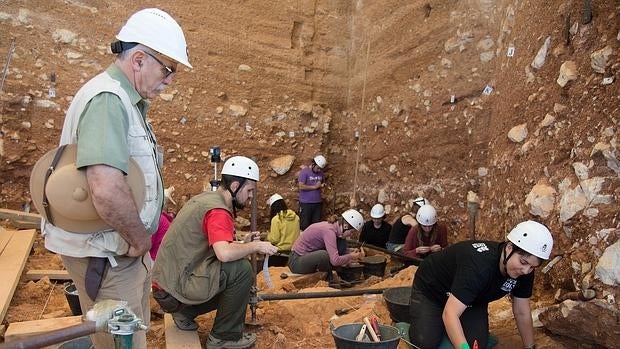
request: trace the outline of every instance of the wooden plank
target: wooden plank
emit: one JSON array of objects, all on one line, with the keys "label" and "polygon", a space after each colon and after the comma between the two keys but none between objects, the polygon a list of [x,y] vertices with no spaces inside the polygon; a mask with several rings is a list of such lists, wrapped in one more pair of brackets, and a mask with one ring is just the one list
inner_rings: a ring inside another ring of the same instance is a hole
[{"label": "wooden plank", "polygon": [[82,316],[72,316],[70,317],[56,318],[10,323],[5,333],[5,342],[9,342],[19,340],[29,336],[36,335],[56,330],[61,329],[80,324],[82,323]]},{"label": "wooden plank", "polygon": [[36,269],[26,271],[26,280],[39,280],[47,276],[50,280],[72,280],[67,270],[56,270]]},{"label": "wooden plank", "polygon": [[36,223],[40,224],[41,219],[41,215],[33,213],[26,212],[8,209],[4,209],[0,208],[0,219],[7,219],[13,221],[20,221],[25,222]]},{"label": "wooden plank", "polygon": [[1,255],[9,241],[10,241],[12,237],[15,232],[14,230],[2,230],[4,231],[0,232],[0,255]]},{"label": "wooden plank", "polygon": [[164,324],[165,330],[166,348],[169,349],[177,348],[180,349],[200,349],[202,348],[197,331],[185,331],[178,329],[173,320],[171,314],[166,313],[164,316]]},{"label": "wooden plank", "polygon": [[0,281],[1,279],[4,287],[0,287],[0,322],[3,321],[17,285],[32,247],[36,234],[36,230],[22,230],[24,231],[14,232],[11,238],[0,255]]}]

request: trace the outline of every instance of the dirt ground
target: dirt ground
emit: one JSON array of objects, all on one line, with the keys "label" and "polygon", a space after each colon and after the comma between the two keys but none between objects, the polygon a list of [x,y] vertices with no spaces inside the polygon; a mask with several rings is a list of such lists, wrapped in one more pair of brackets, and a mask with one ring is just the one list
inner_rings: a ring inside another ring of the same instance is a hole
[{"label": "dirt ground", "polygon": [[[329,325],[336,327],[343,324],[362,322],[363,316],[375,316],[384,324],[393,324],[381,293],[361,296],[271,301],[260,301],[257,311],[258,326],[248,325],[247,329],[258,334],[257,349],[278,348],[335,348]],[[55,318],[72,315],[63,291],[63,284],[45,278],[36,282],[22,280],[14,296],[5,319],[7,323],[39,319]],[[270,289],[266,284],[262,272],[258,274],[257,283],[259,294],[282,294],[302,292],[340,292],[327,286],[326,282],[321,280],[323,276],[320,272],[309,278],[290,277],[282,280],[279,275],[290,270],[285,267],[270,267],[269,272],[274,287]],[[498,337],[499,342],[496,348],[514,348],[522,346],[511,312],[509,300],[503,299],[492,304],[490,310],[491,333]],[[371,276],[348,290],[385,288],[410,286],[416,267],[410,266],[394,275],[383,278]],[[39,269],[62,269],[62,263],[60,259],[46,251],[42,244],[42,240],[37,238],[33,251],[26,265],[26,270]],[[163,314],[155,301],[151,298],[152,312],[152,323],[147,336],[149,348],[165,348],[165,331],[163,323]],[[551,336],[543,330],[536,330],[536,339],[538,348],[553,348],[570,347],[576,343]],[[214,319],[214,312],[196,318],[200,326],[198,333],[203,344],[206,340]],[[339,317],[335,316],[336,309],[355,308],[350,312]],[[389,275],[389,269],[398,263],[390,261],[386,269]],[[404,349],[408,346],[402,340],[399,348]],[[251,320],[251,312],[248,311],[246,320]]]},{"label": "dirt ground", "polygon": [[[278,191],[296,209],[296,172],[319,152],[328,157],[328,181],[324,191],[326,214],[342,211],[352,203],[366,215],[377,200],[387,205],[389,222],[410,209],[413,197],[426,196],[437,208],[450,230],[449,243],[470,238],[467,193],[476,191],[481,201],[476,223],[476,237],[501,240],[515,223],[532,217],[550,226],[556,242],[553,253],[564,257],[550,273],[538,275],[534,303],[541,306],[551,304],[557,291],[573,291],[587,275],[574,266],[595,265],[605,248],[618,240],[620,180],[602,157],[591,155],[594,144],[605,141],[616,149],[620,103],[619,2],[614,0],[593,2],[593,21],[584,25],[582,0],[462,0],[327,1],[323,0],[237,1],[0,0],[0,57],[7,68],[0,96],[0,207],[26,211],[33,210],[28,186],[30,171],[38,158],[57,144],[65,112],[80,86],[114,61],[107,47],[129,15],[139,9],[156,5],[172,14],[185,30],[193,70],[182,68],[171,87],[154,99],[148,115],[166,155],[164,170],[165,187],[175,187],[169,211],[177,211],[187,199],[206,188],[214,173],[208,149],[220,145],[224,157],[241,154],[255,158],[261,167],[259,227],[268,230],[267,197]],[[261,302],[259,309],[258,348],[293,347],[334,347],[327,325],[335,309],[368,302],[383,321],[389,322],[381,297],[353,297],[316,300]],[[21,280],[3,323],[70,315],[60,286],[45,280],[34,283]],[[578,161],[586,164],[592,177],[606,178],[600,192],[611,197],[612,204],[591,203],[567,222],[559,220],[559,200],[567,179],[579,184],[573,165]],[[506,300],[492,306],[493,328],[503,349],[521,346]],[[535,184],[549,184],[559,193],[549,216],[534,216],[524,200]],[[29,259],[26,269],[62,269],[61,259],[45,250],[39,237]],[[544,330],[537,330],[538,348],[592,346],[550,336]],[[560,66],[569,59],[577,65],[577,78],[562,88],[556,82]],[[390,280],[370,280],[356,287],[409,285],[412,271],[405,271]],[[155,349],[164,346],[161,316],[154,312],[149,341]],[[591,54],[607,46],[612,50],[602,74],[591,68]],[[269,163],[284,155],[295,156],[290,171],[278,176]],[[545,64],[537,70],[529,66],[547,37],[552,37]],[[523,142],[512,142],[506,135],[514,126],[528,124],[528,136]],[[595,281],[598,299],[606,292],[619,296],[617,286],[611,289]],[[201,318],[200,337],[205,340],[213,317]],[[276,287],[276,292],[326,286],[321,284]],[[609,240],[593,240],[594,233],[610,228]],[[540,126],[548,114],[556,120],[549,126]],[[486,86],[493,88],[489,95],[481,93]],[[593,324],[604,332],[604,324]],[[511,46],[516,54],[506,55]]]}]

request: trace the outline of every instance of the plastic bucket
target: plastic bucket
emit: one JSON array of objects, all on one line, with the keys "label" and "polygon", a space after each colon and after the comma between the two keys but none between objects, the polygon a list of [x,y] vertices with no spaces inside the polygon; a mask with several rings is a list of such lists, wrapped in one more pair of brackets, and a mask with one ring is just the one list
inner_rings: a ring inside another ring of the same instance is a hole
[{"label": "plastic bucket", "polygon": [[363,270],[365,278],[371,275],[383,277],[385,273],[385,269],[387,264],[387,260],[385,256],[375,255],[366,257],[361,260],[361,264],[364,266]]},{"label": "plastic bucket", "polygon": [[332,335],[334,339],[337,349],[356,349],[360,348],[369,349],[397,349],[401,337],[398,329],[394,327],[385,325],[379,325],[379,329],[381,334],[381,341],[377,342],[364,342],[354,340],[361,330],[362,324],[360,323],[356,323],[352,324],[348,324],[342,325],[332,330]]},{"label": "plastic bucket", "polygon": [[358,263],[350,263],[349,265],[338,267],[336,271],[339,277],[344,280],[349,282],[353,282],[361,280],[363,278],[363,274],[364,266]]},{"label": "plastic bucket", "polygon": [[395,288],[386,289],[383,293],[383,297],[386,303],[391,319],[395,322],[410,322],[409,310],[411,291],[411,287],[397,287]]},{"label": "plastic bucket", "polygon": [[65,342],[58,347],[60,349],[88,349],[93,348],[92,342],[90,338],[91,337],[85,336],[73,339],[69,341]]},{"label": "plastic bucket", "polygon": [[71,282],[64,285],[64,293],[70,308],[73,315],[76,316],[82,315],[82,313],[77,289],[74,283]]}]

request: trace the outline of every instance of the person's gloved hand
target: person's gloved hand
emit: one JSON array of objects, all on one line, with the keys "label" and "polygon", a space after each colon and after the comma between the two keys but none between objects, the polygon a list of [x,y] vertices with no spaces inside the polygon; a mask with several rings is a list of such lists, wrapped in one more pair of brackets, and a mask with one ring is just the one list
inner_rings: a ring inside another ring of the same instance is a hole
[{"label": "person's gloved hand", "polygon": [[114,313],[119,309],[124,309],[125,313],[134,314],[127,306],[128,303],[126,301],[114,300],[102,300],[102,301],[95,303],[92,309],[87,312],[85,317],[88,321],[92,321],[96,323],[96,332],[108,332],[108,321],[114,317]]}]

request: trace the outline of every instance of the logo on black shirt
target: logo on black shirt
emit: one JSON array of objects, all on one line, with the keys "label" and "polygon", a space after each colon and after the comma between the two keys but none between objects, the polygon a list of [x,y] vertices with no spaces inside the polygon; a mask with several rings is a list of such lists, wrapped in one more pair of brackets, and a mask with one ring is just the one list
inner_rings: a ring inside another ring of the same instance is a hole
[{"label": "logo on black shirt", "polygon": [[517,283],[517,280],[513,279],[506,279],[501,287],[501,290],[506,292],[510,293]]},{"label": "logo on black shirt", "polygon": [[486,245],[485,243],[473,243],[472,246],[479,252],[484,252],[489,251],[489,249]]}]

